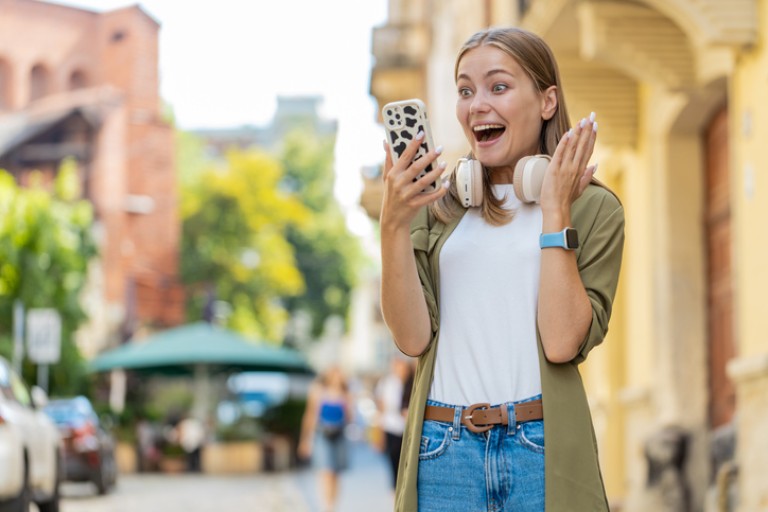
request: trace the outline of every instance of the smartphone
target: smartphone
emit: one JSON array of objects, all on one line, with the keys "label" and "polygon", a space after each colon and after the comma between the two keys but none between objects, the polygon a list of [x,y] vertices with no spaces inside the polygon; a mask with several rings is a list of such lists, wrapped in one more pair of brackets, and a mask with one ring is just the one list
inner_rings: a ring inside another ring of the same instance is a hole
[{"label": "smartphone", "polygon": [[[431,129],[427,115],[426,106],[422,100],[415,98],[412,99],[388,103],[382,109],[382,117],[386,133],[386,137],[390,150],[392,161],[396,162],[401,156],[408,145],[420,131],[424,131],[424,138],[412,162],[422,158],[434,148]],[[430,192],[440,185],[441,177],[435,182],[421,192]],[[431,163],[425,170],[416,177],[415,181],[434,169]]]}]

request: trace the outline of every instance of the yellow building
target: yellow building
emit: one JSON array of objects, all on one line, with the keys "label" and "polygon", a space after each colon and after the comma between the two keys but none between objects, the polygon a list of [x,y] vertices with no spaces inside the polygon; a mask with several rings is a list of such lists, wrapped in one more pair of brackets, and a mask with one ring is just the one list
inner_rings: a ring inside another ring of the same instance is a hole
[{"label": "yellow building", "polygon": [[[440,0],[389,0],[389,21],[373,33],[373,53],[377,63],[371,73],[371,93],[381,105],[389,101],[421,96],[429,107],[436,143],[443,144],[449,164],[468,149],[454,115],[453,63],[457,49],[472,32],[491,25],[516,25],[539,33],[551,44],[560,64],[569,110],[576,120],[595,110],[600,128],[594,160],[600,162],[598,176],[620,194],[627,213],[625,260],[610,336],[581,369],[590,395],[608,493],[616,511],[684,510],[658,501],[662,490],[690,493],[690,510],[768,511],[768,294],[767,241],[768,231],[768,0]],[[378,218],[381,189],[380,178],[368,178],[361,202],[373,218]],[[680,466],[658,467],[667,447],[682,449]],[[654,479],[662,470],[670,478]]]}]

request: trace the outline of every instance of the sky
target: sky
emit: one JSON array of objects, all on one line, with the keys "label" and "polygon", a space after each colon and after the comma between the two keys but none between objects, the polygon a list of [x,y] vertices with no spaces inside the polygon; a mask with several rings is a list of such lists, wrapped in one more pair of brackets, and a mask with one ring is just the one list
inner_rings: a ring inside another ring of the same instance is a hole
[{"label": "sky", "polygon": [[338,121],[339,130],[336,151],[336,195],[346,212],[350,229],[362,235],[370,231],[370,223],[358,203],[362,187],[361,166],[380,164],[383,159],[383,128],[376,123],[376,104],[369,94],[372,28],[386,23],[387,0],[221,0],[211,1],[155,0],[55,0],[54,3],[101,11],[138,4],[160,23],[160,92],[165,102],[171,105],[180,129],[233,127],[248,124],[260,126],[271,122],[278,96],[316,95],[324,98],[320,115]]}]

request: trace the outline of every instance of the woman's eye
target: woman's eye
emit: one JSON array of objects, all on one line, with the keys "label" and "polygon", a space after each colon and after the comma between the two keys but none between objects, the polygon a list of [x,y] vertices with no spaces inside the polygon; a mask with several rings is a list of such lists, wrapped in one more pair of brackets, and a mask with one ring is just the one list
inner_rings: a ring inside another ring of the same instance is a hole
[{"label": "woman's eye", "polygon": [[505,84],[497,84],[492,87],[492,91],[496,93],[505,91],[509,87]]},{"label": "woman's eye", "polygon": [[466,88],[460,88],[458,91],[459,96],[462,97],[468,97],[472,94],[470,89],[465,87]]}]

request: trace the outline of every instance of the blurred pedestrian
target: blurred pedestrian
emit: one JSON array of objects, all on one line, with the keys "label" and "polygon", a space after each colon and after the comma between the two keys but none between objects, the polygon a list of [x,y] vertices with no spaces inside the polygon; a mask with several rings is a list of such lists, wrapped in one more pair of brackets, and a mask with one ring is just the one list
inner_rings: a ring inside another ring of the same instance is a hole
[{"label": "blurred pedestrian", "polygon": [[[396,492],[396,511],[440,512],[478,510],[544,512],[580,511],[603,512],[609,509],[599,465],[593,426],[578,366],[606,335],[618,280],[624,239],[624,209],[616,196],[593,178],[595,165],[589,165],[597,135],[594,113],[571,128],[555,56],[544,40],[529,31],[512,27],[486,29],[471,36],[459,51],[454,68],[456,117],[466,136],[468,160],[460,166],[463,187],[457,185],[457,172],[446,177],[445,184],[428,190],[443,173],[446,164],[437,162],[440,146],[415,159],[424,139],[423,132],[415,136],[395,163],[387,150],[381,219],[382,277],[382,312],[397,346],[406,354],[419,357],[404,438]],[[545,161],[538,200],[530,179],[533,166]]]},{"label": "blurred pedestrian", "polygon": [[187,466],[187,471],[192,472],[202,472],[202,451],[206,436],[205,428],[202,422],[198,419],[191,415],[187,415],[177,424],[177,436],[178,442],[186,454]]},{"label": "blurred pedestrian", "polygon": [[377,384],[375,392],[376,402],[379,413],[379,426],[383,435],[383,450],[388,460],[390,468],[392,486],[393,490],[396,484],[403,434],[405,426],[404,395],[406,384],[412,373],[410,363],[398,355],[391,359],[389,372],[381,378]]},{"label": "blurred pedestrian", "polygon": [[145,417],[142,414],[138,419],[135,426],[138,458],[138,472],[158,471],[159,467],[160,453],[158,443],[156,430],[152,423]]},{"label": "blurred pedestrian", "polygon": [[345,428],[352,420],[353,407],[347,380],[340,368],[333,366],[319,376],[310,387],[305,411],[303,416],[300,442],[298,448],[300,456],[306,459],[312,458],[314,464],[319,470],[319,480],[324,512],[332,512],[335,508],[338,498],[340,473],[348,468],[348,444],[345,434]]}]

